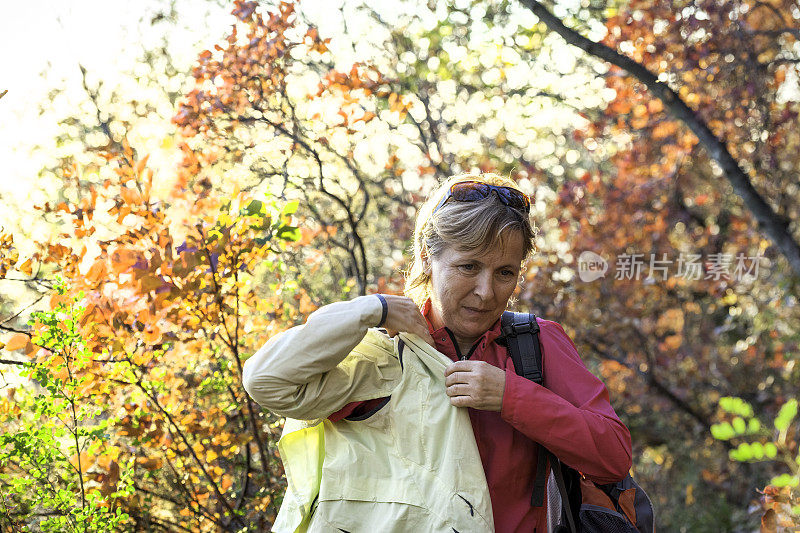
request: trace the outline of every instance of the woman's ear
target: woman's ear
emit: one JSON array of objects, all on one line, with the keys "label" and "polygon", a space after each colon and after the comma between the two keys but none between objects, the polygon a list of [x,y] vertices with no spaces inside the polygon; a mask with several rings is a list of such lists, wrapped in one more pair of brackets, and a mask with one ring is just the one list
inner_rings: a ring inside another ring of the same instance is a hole
[{"label": "woman's ear", "polygon": [[423,271],[427,276],[431,276],[431,264],[430,257],[428,253],[427,246],[423,245],[420,253]]}]

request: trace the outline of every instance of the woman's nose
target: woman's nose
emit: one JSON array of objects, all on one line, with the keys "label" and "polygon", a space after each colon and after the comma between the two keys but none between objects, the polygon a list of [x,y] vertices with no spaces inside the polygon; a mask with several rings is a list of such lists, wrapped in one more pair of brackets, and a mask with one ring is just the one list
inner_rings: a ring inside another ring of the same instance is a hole
[{"label": "woman's nose", "polygon": [[481,275],[477,278],[474,291],[477,296],[484,300],[488,300],[492,298],[494,292],[493,288],[492,279],[490,275]]}]

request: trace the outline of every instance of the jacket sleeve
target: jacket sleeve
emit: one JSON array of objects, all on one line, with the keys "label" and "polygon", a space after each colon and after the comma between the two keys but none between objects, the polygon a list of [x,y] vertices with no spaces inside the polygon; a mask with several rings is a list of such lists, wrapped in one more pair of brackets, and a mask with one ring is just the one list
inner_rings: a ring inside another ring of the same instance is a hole
[{"label": "jacket sleeve", "polygon": [[559,324],[551,321],[539,320],[541,345],[543,353],[543,371],[546,388],[516,374],[512,363],[506,369],[506,382],[501,412],[502,418],[531,439],[545,446],[561,460],[593,481],[600,483],[610,483],[624,479],[631,467],[631,441],[630,432],[617,416],[609,401],[609,395],[605,385],[585,367],[573,342]]},{"label": "jacket sleeve", "polygon": [[385,334],[371,327],[380,321],[382,307],[378,297],[372,295],[327,305],[310,314],[304,325],[294,327],[271,338],[243,364],[243,385],[248,394],[260,405],[282,416],[305,420],[325,418],[350,402],[388,396],[401,378],[401,369],[394,350],[394,341]]}]

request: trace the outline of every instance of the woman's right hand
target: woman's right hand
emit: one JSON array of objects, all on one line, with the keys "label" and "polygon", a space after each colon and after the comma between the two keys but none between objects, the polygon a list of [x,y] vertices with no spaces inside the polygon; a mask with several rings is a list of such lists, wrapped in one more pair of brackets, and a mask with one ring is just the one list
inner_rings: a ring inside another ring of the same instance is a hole
[{"label": "woman's right hand", "polygon": [[435,343],[428,330],[427,322],[414,301],[408,297],[396,295],[382,295],[386,301],[387,307],[387,314],[384,326],[390,336],[394,337],[399,332],[404,332],[417,335],[430,345],[435,348]]}]

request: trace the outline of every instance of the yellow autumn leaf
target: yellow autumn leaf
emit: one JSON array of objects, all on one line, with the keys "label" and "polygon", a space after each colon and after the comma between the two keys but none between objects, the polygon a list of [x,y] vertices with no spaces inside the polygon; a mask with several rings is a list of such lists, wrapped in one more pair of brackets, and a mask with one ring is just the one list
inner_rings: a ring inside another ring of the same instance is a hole
[{"label": "yellow autumn leaf", "polygon": [[21,264],[18,268],[19,271],[24,273],[29,276],[32,275],[32,259],[28,258],[26,261]]}]

